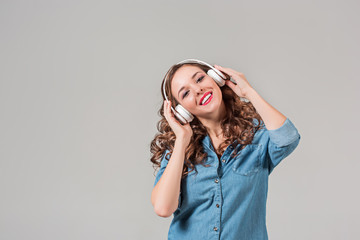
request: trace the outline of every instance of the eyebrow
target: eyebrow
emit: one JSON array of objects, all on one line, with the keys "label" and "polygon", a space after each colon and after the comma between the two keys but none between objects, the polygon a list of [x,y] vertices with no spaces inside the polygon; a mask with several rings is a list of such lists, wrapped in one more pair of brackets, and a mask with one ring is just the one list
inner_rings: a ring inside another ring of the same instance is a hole
[{"label": "eyebrow", "polygon": [[[182,86],[178,92],[178,98],[180,93],[185,87],[186,86],[184,86]],[[202,71],[199,71],[195,73],[192,77],[193,80],[198,72],[199,73]]]}]

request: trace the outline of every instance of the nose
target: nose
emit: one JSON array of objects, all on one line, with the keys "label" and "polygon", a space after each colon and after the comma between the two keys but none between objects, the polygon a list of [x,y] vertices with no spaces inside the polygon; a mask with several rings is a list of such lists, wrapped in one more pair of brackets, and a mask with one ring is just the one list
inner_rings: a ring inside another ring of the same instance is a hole
[{"label": "nose", "polygon": [[195,90],[197,94],[198,95],[199,95],[203,92],[203,88],[201,86],[197,86]]}]

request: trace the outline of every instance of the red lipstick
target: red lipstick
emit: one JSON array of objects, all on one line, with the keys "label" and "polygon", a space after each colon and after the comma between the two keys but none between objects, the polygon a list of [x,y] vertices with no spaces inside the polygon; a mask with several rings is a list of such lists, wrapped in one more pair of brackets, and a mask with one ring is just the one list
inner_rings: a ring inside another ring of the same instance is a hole
[{"label": "red lipstick", "polygon": [[209,92],[206,92],[200,100],[200,105],[205,105],[210,102],[210,101],[212,97],[212,95],[210,97],[204,104],[201,104],[203,100],[207,95],[212,94],[212,92],[211,91],[207,91]]}]

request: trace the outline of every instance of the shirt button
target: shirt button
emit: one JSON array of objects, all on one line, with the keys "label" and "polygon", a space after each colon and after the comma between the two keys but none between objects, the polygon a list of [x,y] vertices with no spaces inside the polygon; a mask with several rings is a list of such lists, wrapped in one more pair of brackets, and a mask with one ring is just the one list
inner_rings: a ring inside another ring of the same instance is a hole
[{"label": "shirt button", "polygon": [[216,204],[216,207],[219,208],[219,204]]},{"label": "shirt button", "polygon": [[218,183],[220,181],[217,179],[215,179],[215,183]]},{"label": "shirt button", "polygon": [[223,159],[222,158],[222,162],[225,162],[227,160]]},{"label": "shirt button", "polygon": [[214,231],[217,231],[219,229],[216,227],[214,227]]}]

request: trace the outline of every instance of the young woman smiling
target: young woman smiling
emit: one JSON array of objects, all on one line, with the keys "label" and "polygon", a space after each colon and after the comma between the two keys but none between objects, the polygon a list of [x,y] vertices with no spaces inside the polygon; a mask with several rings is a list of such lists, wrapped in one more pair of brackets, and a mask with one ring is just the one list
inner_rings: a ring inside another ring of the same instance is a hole
[{"label": "young woman smiling", "polygon": [[[266,224],[266,204],[268,185],[268,177],[274,168],[297,147],[301,136],[291,121],[262,98],[249,83],[243,73],[224,67],[186,61],[171,66],[161,85],[170,101],[165,101],[159,112],[162,117],[158,124],[158,133],[151,143],[151,162],[160,169],[156,176],[151,201],[157,215],[164,217],[174,215],[168,234],[168,239],[268,239]],[[193,120],[184,124],[178,121],[171,108],[179,104],[194,116]],[[207,74],[212,67],[232,80],[226,80],[224,86],[220,87],[213,77]],[[243,97],[249,101],[242,101]],[[166,99],[163,91],[163,99]]]}]

